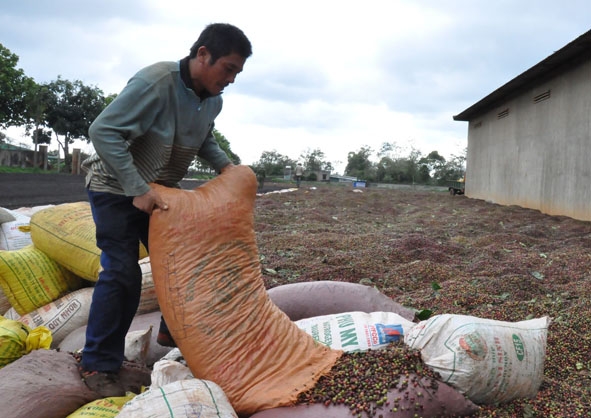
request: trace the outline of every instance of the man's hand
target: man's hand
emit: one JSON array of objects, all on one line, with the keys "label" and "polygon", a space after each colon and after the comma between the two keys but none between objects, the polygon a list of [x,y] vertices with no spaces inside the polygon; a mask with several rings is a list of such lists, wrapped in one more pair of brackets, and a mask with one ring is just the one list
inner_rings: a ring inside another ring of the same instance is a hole
[{"label": "man's hand", "polygon": [[220,170],[220,174],[225,172],[228,168],[229,169],[235,165],[231,163],[225,166]]},{"label": "man's hand", "polygon": [[168,205],[164,201],[156,190],[152,189],[146,193],[139,196],[135,196],[133,200],[133,205],[137,208],[151,215],[154,209],[168,210]]}]

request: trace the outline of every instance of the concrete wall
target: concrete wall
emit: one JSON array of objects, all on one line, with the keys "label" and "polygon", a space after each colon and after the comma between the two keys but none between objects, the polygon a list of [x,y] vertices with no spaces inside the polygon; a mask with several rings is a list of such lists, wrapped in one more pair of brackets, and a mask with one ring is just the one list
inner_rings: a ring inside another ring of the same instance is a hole
[{"label": "concrete wall", "polygon": [[[466,182],[466,196],[505,205],[516,205],[539,210],[550,215],[565,215],[576,219],[591,220],[591,60],[535,87],[485,114],[469,122]],[[551,96],[535,104],[533,98],[549,90]],[[505,118],[497,116],[506,109],[510,112]]]}]

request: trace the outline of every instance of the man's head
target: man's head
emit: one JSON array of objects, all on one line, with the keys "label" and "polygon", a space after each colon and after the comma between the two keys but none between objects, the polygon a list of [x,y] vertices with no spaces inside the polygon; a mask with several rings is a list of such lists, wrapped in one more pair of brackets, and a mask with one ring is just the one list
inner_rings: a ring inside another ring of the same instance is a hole
[{"label": "man's head", "polygon": [[198,39],[191,47],[189,57],[193,58],[197,55],[199,48],[203,46],[207,48],[211,56],[210,66],[214,64],[218,58],[235,53],[246,59],[252,55],[252,50],[251,43],[245,35],[242,30],[232,25],[224,23],[214,23],[209,25],[203,30]]},{"label": "man's head", "polygon": [[207,26],[190,49],[191,68],[191,77],[195,88],[200,94],[204,92],[214,95],[221,93],[227,85],[234,82],[236,75],[242,71],[245,61],[252,53],[250,41],[239,28],[229,24],[215,23]]}]

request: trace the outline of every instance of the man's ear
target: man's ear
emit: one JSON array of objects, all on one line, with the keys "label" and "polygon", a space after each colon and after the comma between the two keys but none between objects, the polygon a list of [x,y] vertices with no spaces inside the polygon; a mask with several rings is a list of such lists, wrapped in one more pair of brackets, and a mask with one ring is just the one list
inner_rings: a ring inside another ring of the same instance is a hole
[{"label": "man's ear", "polygon": [[198,48],[197,55],[197,59],[198,59],[200,63],[205,64],[209,64],[209,63],[211,59],[211,55],[209,51],[206,46],[202,46]]}]

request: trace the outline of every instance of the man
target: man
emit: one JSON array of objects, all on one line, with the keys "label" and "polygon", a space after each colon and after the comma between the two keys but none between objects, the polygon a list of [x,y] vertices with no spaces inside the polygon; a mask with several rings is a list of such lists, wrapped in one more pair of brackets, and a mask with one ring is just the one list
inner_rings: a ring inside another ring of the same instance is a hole
[{"label": "man", "polygon": [[[188,56],[177,62],[160,62],[144,68],[131,78],[126,86],[111,104],[98,116],[89,129],[89,136],[97,153],[84,162],[89,199],[96,228],[97,245],[101,250],[101,271],[94,290],[80,366],[80,372],[88,387],[104,397],[125,395],[125,391],[117,377],[124,358],[125,337],[136,313],[141,293],[141,272],[138,262],[140,241],[148,248],[149,217],[155,209],[167,210],[167,204],[148,183],[157,183],[170,187],[178,187],[191,162],[198,156],[208,161],[217,172],[221,172],[232,163],[213,137],[214,120],[222,109],[222,92],[242,70],[246,60],[252,54],[251,43],[241,30],[229,24],[211,24],[206,27],[191,48]],[[164,323],[160,329],[166,330]]]},{"label": "man", "polygon": [[297,165],[295,169],[295,176],[297,187],[299,188],[304,173],[304,169],[301,163],[297,163]]}]

